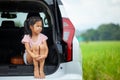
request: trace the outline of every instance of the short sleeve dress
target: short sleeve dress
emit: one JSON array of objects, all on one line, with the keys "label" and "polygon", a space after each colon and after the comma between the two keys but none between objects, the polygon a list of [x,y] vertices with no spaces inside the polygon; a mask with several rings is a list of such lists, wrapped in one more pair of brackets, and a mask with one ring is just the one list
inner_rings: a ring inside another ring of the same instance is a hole
[{"label": "short sleeve dress", "polygon": [[[38,40],[34,42],[31,38],[30,35],[24,35],[23,39],[20,41],[24,44],[25,43],[29,43],[31,48],[33,44],[34,45],[38,45],[43,44],[41,43],[48,39],[49,38],[45,35],[41,33],[40,33],[38,37]],[[26,55],[27,53],[25,49],[25,52],[23,56],[23,57],[25,64],[27,64]]]}]

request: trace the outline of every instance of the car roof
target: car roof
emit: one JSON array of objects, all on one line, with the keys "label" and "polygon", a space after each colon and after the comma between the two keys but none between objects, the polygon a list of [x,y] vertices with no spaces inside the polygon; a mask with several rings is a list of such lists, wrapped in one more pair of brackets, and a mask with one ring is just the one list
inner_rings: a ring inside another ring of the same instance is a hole
[{"label": "car roof", "polygon": [[[22,12],[31,12],[31,11],[34,11],[34,12],[41,12],[41,11],[44,11],[45,9],[43,9],[43,6],[39,4],[41,4],[35,1],[25,1],[23,2],[23,1],[18,1],[18,0],[14,1],[12,0],[11,2],[10,0],[5,0],[5,1],[4,0],[2,1],[0,0],[0,11],[4,11],[4,12],[11,11],[11,12],[17,11],[17,12],[21,12],[22,11]],[[32,6],[31,5],[32,5]],[[30,6],[31,6],[31,7]]]},{"label": "car roof", "polygon": [[[5,12],[10,11],[12,12],[13,10],[13,12],[16,11],[20,12],[18,11],[28,12],[32,12],[32,11],[36,12],[40,12],[48,9],[43,9],[42,4],[41,6],[38,0],[0,0],[0,11],[7,11]],[[53,4],[53,0],[46,0],[42,1],[40,0],[40,2],[44,2],[45,1],[48,5],[52,5]],[[57,0],[58,4],[58,5],[62,5],[62,4],[61,0]],[[32,7],[29,6],[33,5],[32,6]]]}]

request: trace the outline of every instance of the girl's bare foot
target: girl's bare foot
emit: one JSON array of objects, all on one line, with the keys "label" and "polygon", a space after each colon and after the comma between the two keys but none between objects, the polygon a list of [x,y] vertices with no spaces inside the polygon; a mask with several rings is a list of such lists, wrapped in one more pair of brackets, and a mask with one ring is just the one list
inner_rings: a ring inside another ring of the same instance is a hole
[{"label": "girl's bare foot", "polygon": [[36,78],[40,78],[39,71],[40,70],[34,70],[34,77]]},{"label": "girl's bare foot", "polygon": [[40,78],[43,79],[45,78],[45,73],[44,72],[40,72]]}]

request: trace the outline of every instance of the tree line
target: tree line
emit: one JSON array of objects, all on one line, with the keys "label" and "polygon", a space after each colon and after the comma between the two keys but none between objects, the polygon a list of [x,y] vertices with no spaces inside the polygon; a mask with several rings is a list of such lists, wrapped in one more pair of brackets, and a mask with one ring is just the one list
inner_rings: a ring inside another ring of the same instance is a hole
[{"label": "tree line", "polygon": [[96,29],[89,29],[85,32],[80,35],[84,40],[88,41],[92,41],[105,40],[120,40],[120,25],[118,24],[108,23],[110,24],[102,24]]}]

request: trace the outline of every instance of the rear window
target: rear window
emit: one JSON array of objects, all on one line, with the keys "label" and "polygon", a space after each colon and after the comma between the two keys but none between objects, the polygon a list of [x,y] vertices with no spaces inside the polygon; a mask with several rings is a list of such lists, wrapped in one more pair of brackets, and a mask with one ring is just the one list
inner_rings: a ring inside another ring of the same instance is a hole
[{"label": "rear window", "polygon": [[[16,18],[10,18],[10,19],[6,17],[7,18],[4,18],[0,17],[0,28],[2,26],[2,22],[5,21],[13,21],[14,22],[16,27],[23,27],[24,26],[24,22],[27,18],[28,13],[20,12],[16,12],[13,14],[16,14]],[[48,18],[47,20],[46,16],[44,12],[40,12],[39,15],[42,17],[43,21],[44,27],[48,27]],[[0,12],[0,15],[2,15],[2,12]],[[8,13],[12,13],[14,12],[10,12]]]}]

